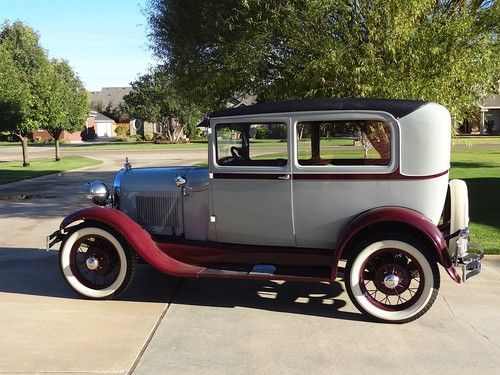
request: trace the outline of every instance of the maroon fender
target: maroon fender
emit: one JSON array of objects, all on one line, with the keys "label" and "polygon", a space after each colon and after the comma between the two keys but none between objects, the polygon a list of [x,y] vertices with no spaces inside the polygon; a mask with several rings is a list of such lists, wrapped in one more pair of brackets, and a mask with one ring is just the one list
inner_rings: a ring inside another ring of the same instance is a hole
[{"label": "maroon fender", "polygon": [[440,264],[445,268],[448,274],[455,282],[460,283],[461,279],[454,268],[450,257],[447,251],[447,245],[442,233],[428,218],[421,214],[408,208],[398,207],[380,207],[365,212],[359,215],[346,225],[342,231],[340,237],[334,256],[334,261],[332,269],[332,281],[336,279],[338,263],[344,251],[349,245],[351,240],[359,233],[373,225],[388,223],[395,223],[405,225],[414,229],[427,238],[433,246]]},{"label": "maroon fender", "polygon": [[150,234],[134,221],[122,212],[112,208],[104,207],[94,206],[79,210],[67,216],[60,224],[60,229],[64,229],[76,221],[89,221],[101,223],[111,228],[120,234],[128,243],[141,257],[145,261],[162,272],[175,276],[195,276],[205,268],[194,266],[180,262],[170,257],[160,250],[156,242],[151,238]]}]

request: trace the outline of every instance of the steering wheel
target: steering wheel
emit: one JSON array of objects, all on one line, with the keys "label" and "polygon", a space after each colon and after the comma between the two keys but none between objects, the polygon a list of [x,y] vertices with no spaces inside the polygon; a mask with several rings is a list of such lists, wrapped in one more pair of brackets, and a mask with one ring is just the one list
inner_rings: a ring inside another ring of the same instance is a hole
[{"label": "steering wheel", "polygon": [[243,157],[242,154],[242,149],[238,147],[234,146],[233,145],[230,149],[231,154],[234,158],[241,159]]}]

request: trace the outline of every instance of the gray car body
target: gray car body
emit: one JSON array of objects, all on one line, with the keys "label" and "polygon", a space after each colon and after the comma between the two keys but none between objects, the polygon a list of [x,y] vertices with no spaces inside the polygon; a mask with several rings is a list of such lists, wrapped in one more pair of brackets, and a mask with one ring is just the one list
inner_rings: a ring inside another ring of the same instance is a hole
[{"label": "gray car body", "polygon": [[[235,115],[214,115],[210,120],[208,140],[209,168],[191,167],[141,168],[124,169],[115,176],[114,188],[119,196],[119,209],[135,220],[154,235],[182,236],[187,240],[309,248],[334,248],[340,232],[348,222],[361,213],[376,207],[392,206],[405,207],[421,213],[437,224],[443,208],[447,190],[450,146],[450,115],[445,108],[433,103],[427,103],[397,119],[395,114],[379,110],[327,110]],[[297,163],[297,137],[296,124],[302,120],[321,120],[325,119],[339,120],[358,119],[378,119],[390,125],[395,136],[391,140],[392,151],[390,164],[382,166],[302,166]],[[215,126],[220,123],[280,121],[288,125],[288,162],[282,167],[232,167],[217,165]],[[310,180],[293,178],[299,174],[341,176],[366,174],[377,176],[372,179],[354,179]],[[237,179],[241,174],[282,175],[284,179]],[[176,185],[176,177],[183,177],[187,184],[182,187]],[[385,178],[396,172],[402,175],[400,179]],[[237,178],[213,178],[221,173]]]}]

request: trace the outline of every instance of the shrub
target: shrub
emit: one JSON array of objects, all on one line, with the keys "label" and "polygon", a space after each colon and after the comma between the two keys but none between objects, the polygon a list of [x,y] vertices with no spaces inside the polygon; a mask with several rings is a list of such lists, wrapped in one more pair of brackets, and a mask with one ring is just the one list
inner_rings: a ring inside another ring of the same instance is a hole
[{"label": "shrub", "polygon": [[116,135],[119,137],[124,137],[130,135],[129,127],[127,126],[117,126],[115,130]]},{"label": "shrub", "polygon": [[33,143],[38,144],[49,144],[54,142],[54,139],[52,138],[46,138],[38,137],[34,137],[33,142]]},{"label": "shrub", "polygon": [[255,138],[258,139],[267,139],[269,136],[269,131],[267,128],[261,127],[259,127],[256,129],[256,133]]},{"label": "shrub", "polygon": [[150,142],[154,140],[154,135],[152,133],[148,133],[144,135],[144,140]]},{"label": "shrub", "polygon": [[143,141],[143,137],[141,135],[138,134],[130,136],[130,140],[134,142],[141,142]]},{"label": "shrub", "polygon": [[165,144],[169,143],[168,139],[164,136],[157,134],[154,138],[154,143],[157,144]]}]

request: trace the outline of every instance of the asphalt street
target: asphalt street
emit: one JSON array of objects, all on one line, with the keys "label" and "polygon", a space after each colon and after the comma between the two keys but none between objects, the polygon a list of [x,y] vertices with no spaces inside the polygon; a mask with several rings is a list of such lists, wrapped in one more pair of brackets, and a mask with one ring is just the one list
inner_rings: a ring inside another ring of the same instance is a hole
[{"label": "asphalt street", "polygon": [[[27,200],[0,200],[0,373],[157,374],[304,374],[375,374],[385,372],[429,374],[497,374],[500,366],[500,257],[486,257],[482,273],[463,285],[454,284],[444,271],[438,299],[428,313],[416,321],[403,325],[378,324],[366,320],[350,302],[341,280],[332,284],[314,283],[310,284],[270,281],[241,281],[173,278],[159,273],[147,265],[140,265],[132,285],[117,301],[95,301],[82,299],[67,287],[58,269],[58,250],[44,251],[45,236],[55,230],[65,215],[90,203],[84,197],[83,184],[93,178],[110,182],[115,171],[119,169],[125,156],[123,152],[102,152],[90,155],[106,161],[99,166],[0,186],[0,196],[36,193],[40,198]],[[207,159],[204,151],[136,152],[127,154],[135,166],[191,164]],[[0,148],[0,160],[8,160],[10,151]]]}]

